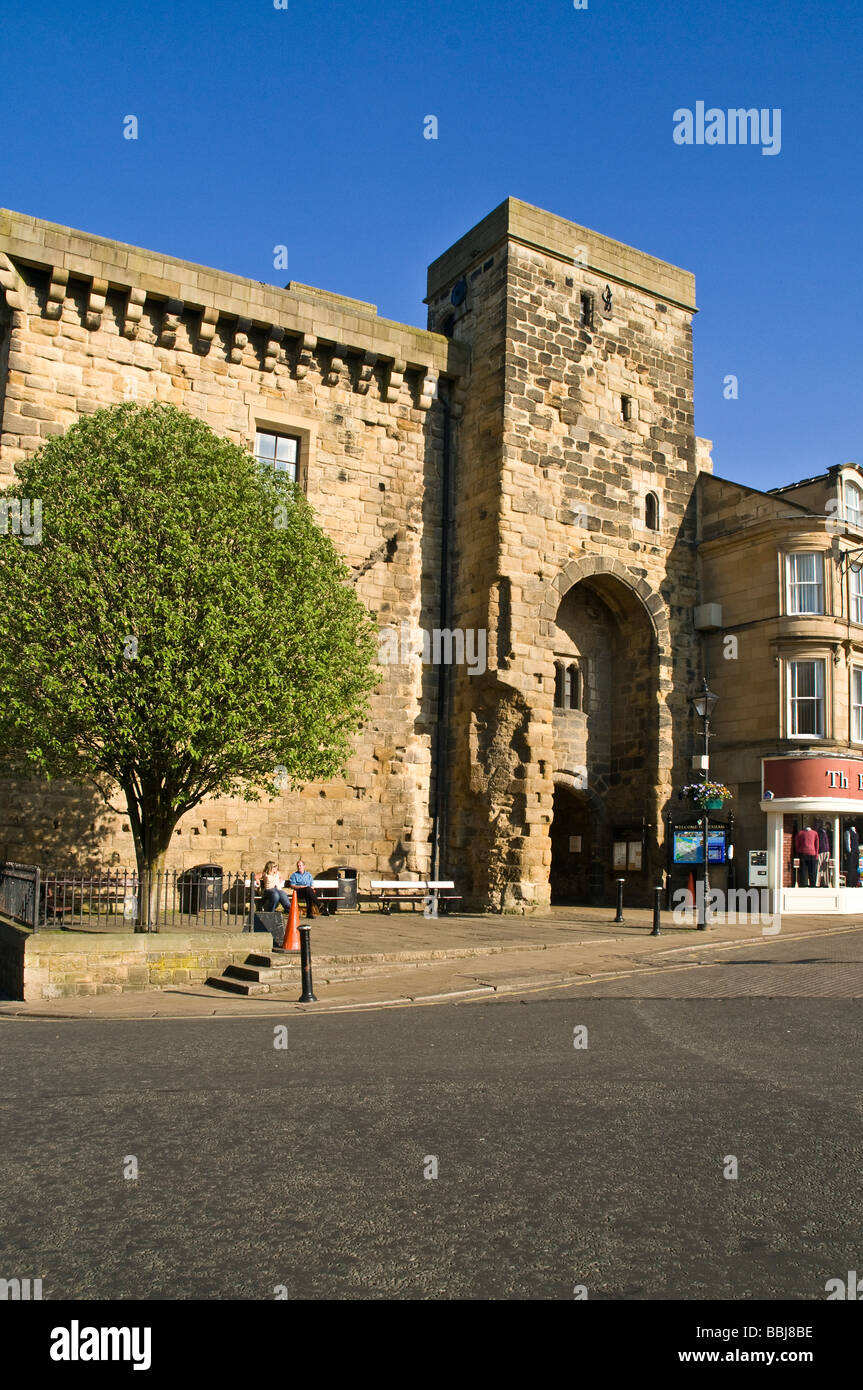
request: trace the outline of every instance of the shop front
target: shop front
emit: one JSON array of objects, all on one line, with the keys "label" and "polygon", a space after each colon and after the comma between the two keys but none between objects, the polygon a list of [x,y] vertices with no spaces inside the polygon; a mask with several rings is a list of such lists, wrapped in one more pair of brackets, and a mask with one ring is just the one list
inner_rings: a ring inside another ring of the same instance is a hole
[{"label": "shop front", "polygon": [[762,758],[762,797],[759,808],[767,815],[767,882],[772,913],[863,913],[863,865],[860,858],[863,839],[863,758],[800,755]]}]

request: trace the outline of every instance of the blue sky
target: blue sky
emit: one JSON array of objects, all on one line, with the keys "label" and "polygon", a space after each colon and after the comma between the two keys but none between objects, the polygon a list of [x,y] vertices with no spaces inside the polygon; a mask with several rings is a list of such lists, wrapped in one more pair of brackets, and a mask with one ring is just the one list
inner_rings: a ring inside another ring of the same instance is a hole
[{"label": "blue sky", "polygon": [[[592,0],[580,11],[568,0],[376,0],[290,0],[283,11],[268,0],[77,1],[3,0],[0,81],[3,123],[0,205],[272,283],[294,279],[374,302],[385,316],[425,326],[425,266],[505,197],[516,196],[694,271],[700,312],[695,323],[696,429],[713,440],[716,472],[764,488],[850,460],[863,463],[859,424],[863,303],[860,278],[863,9],[856,0],[751,0]],[[711,107],[781,108],[782,151],[769,157],[757,147],[674,144],[673,111],[701,100]],[[739,379],[739,399],[724,400],[722,380],[731,373]],[[288,272],[273,270],[273,246],[288,246]],[[123,140],[123,117],[138,117],[139,140]],[[438,141],[422,138],[427,114],[439,118]]]}]

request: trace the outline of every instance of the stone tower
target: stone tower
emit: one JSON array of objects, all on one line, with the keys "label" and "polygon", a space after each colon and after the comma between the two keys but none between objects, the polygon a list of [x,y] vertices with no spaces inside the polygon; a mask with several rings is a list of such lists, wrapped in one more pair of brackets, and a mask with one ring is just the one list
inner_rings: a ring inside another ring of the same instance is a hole
[{"label": "stone tower", "polygon": [[[451,490],[453,553],[451,624],[488,632],[488,664],[484,675],[457,666],[450,672],[446,865],[474,902],[515,912],[548,905],[549,897],[607,899],[612,877],[627,874],[629,900],[645,901],[663,866],[663,814],[674,782],[686,781],[690,752],[686,699],[698,674],[698,649],[691,618],[696,597],[694,484],[710,458],[694,434],[691,324],[695,308],[693,275],[532,206],[509,198],[430,266],[428,281],[429,328],[470,348]],[[671,723],[686,735],[675,749]]]}]

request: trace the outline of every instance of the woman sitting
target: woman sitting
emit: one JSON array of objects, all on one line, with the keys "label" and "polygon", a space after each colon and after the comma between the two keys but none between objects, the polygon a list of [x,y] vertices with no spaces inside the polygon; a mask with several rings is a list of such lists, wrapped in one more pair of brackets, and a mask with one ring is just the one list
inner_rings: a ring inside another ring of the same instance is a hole
[{"label": "woman sitting", "polygon": [[262,911],[276,911],[280,902],[287,913],[290,906],[290,899],[288,893],[284,891],[284,879],[279,875],[277,863],[271,860],[265,866],[261,880],[262,894]]}]

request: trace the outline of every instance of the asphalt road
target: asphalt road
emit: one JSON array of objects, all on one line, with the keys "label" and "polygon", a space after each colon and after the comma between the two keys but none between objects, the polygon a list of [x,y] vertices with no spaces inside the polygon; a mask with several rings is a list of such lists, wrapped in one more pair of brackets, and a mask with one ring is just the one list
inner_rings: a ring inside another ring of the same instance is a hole
[{"label": "asphalt road", "polygon": [[[0,1277],[42,1277],[45,1299],[273,1299],[279,1285],[293,1298],[571,1298],[577,1284],[593,1299],[825,1299],[825,1281],[862,1268],[860,1025],[863,933],[723,953],[729,962],[492,1001],[289,1018],[287,1051],[274,1048],[275,1019],[114,1022],[0,1021],[4,1065],[0,1074]],[[672,982],[700,998],[652,997]],[[587,1027],[587,1048],[574,1048],[574,1029]],[[135,1156],[138,1180],[123,1177]]]}]

